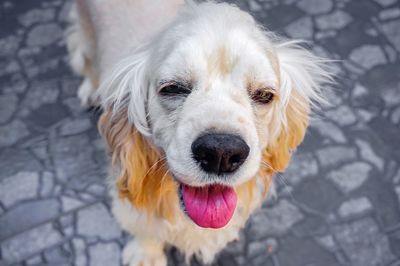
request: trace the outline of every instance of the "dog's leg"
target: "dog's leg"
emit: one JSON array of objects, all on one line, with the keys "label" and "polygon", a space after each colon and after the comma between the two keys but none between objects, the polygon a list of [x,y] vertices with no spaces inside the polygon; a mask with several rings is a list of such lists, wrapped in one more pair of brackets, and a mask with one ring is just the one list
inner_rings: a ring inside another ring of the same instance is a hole
[{"label": "dog's leg", "polygon": [[125,246],[123,250],[122,257],[123,265],[130,266],[167,266],[167,260],[163,249],[165,245],[161,242],[154,239],[145,239],[136,237],[132,240]]},{"label": "dog's leg", "polygon": [[84,79],[78,90],[78,96],[83,106],[97,106],[97,101],[94,96],[94,92],[98,85],[96,70],[94,64],[94,36],[89,17],[84,15],[85,11],[80,1],[76,1],[78,2],[72,6],[70,13],[70,25],[66,32],[67,46],[69,53],[71,68],[78,74],[84,76]]}]

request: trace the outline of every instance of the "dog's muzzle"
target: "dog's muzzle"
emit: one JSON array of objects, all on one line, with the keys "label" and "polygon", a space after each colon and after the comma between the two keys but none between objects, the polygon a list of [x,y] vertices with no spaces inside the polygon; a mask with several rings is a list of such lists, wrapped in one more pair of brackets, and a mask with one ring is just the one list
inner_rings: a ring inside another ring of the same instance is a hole
[{"label": "dog's muzzle", "polygon": [[[182,205],[186,213],[192,221],[201,227],[208,228],[220,228],[225,226],[231,219],[237,206],[237,197],[235,189],[232,187],[216,183],[212,183],[202,186],[196,187],[181,183],[179,192]],[[199,137],[193,142],[191,147],[194,159],[198,162],[201,169],[207,173],[217,175],[219,179],[223,175],[235,172],[246,160],[250,152],[250,148],[242,138],[236,135],[217,133],[208,133]]]},{"label": "dog's muzzle", "polygon": [[250,148],[242,138],[238,136],[230,134],[224,134],[210,133],[199,137],[193,142],[191,147],[194,159],[200,164],[200,166],[205,172],[220,175],[235,172],[245,161],[249,154]]}]

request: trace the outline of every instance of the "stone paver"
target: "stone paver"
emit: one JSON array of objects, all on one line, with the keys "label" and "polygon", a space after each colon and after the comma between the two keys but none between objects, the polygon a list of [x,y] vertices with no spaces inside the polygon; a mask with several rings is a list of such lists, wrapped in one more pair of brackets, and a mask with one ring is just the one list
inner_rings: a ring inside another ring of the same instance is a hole
[{"label": "stone paver", "polygon": [[[275,176],[276,194],[256,212],[240,235],[240,240],[230,244],[217,258],[213,266],[303,266],[308,265],[341,266],[400,266],[400,75],[400,0],[250,0],[227,0],[254,14],[255,18],[269,29],[283,33],[288,37],[306,39],[310,48],[319,55],[337,60],[333,68],[337,76],[337,83],[326,88],[326,97],[329,104],[316,114],[304,142],[295,154],[288,171]],[[63,32],[66,27],[71,1],[52,0],[20,1],[0,0],[0,242],[0,265],[46,266],[55,265],[120,265],[121,250],[130,237],[124,235],[111,214],[105,179],[108,165],[103,143],[96,129],[98,113],[89,111],[80,106],[76,94],[81,79],[72,73],[68,66]],[[168,249],[169,265],[178,266],[186,265],[180,253],[174,249]],[[192,265],[201,265],[194,259]]]}]

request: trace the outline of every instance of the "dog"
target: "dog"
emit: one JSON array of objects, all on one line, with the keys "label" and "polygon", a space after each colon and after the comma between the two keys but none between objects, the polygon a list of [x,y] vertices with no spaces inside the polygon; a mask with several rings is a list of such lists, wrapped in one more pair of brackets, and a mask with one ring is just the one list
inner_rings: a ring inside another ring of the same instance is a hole
[{"label": "dog", "polygon": [[332,81],[325,61],[302,47],[300,42],[281,38],[257,24],[251,15],[230,4],[210,2],[197,3],[189,0],[119,0],[115,1],[95,0],[76,0],[71,12],[71,24],[68,30],[67,41],[72,68],[85,78],[78,91],[82,104],[100,106],[103,111],[99,121],[99,130],[106,141],[112,162],[110,184],[113,201],[112,211],[122,228],[135,236],[122,251],[123,264],[133,266],[168,265],[164,250],[165,245],[172,245],[185,254],[187,260],[194,256],[208,265],[228,243],[235,240],[251,214],[263,201],[270,187],[274,173],[284,171],[288,164],[292,153],[302,141],[309,123],[310,112],[313,106],[323,101],[322,84]]}]

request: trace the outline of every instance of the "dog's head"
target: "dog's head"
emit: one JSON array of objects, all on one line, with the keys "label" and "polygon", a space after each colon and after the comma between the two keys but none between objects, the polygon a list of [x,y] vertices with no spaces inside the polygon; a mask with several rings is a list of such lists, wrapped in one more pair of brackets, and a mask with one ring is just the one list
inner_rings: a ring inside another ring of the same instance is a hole
[{"label": "dog's head", "polygon": [[224,226],[230,219],[236,207],[236,188],[252,179],[259,174],[267,174],[267,181],[272,172],[284,170],[289,162],[291,152],[303,139],[308,122],[310,107],[314,100],[320,100],[320,84],[330,78],[322,68],[320,60],[294,42],[284,42],[259,27],[251,16],[235,7],[224,4],[205,3],[197,5],[188,5],[168,28],[150,43],[119,64],[108,82],[99,89],[106,111],[100,125],[108,140],[115,159],[121,168],[122,173],[119,182],[121,188],[136,206],[147,208],[151,205],[162,212],[169,208],[167,195],[181,196],[182,205],[191,219],[200,226],[218,228]]}]

